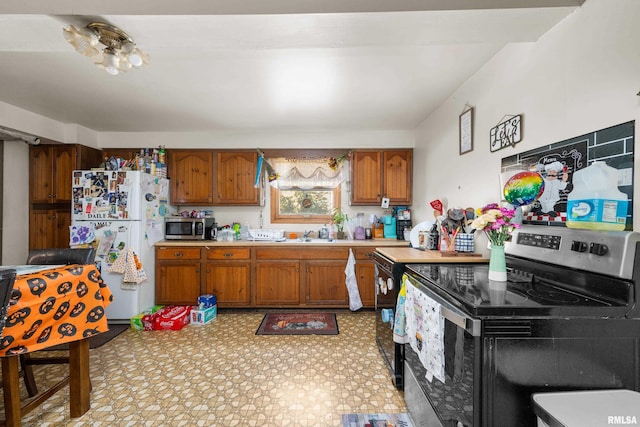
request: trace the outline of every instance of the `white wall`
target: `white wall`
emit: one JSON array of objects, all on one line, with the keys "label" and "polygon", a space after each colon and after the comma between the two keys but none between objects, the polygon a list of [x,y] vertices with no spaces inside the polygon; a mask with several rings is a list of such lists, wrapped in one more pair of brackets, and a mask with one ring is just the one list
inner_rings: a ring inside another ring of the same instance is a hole
[{"label": "white wall", "polygon": [[[583,6],[534,43],[509,45],[463,85],[435,112],[417,128],[414,160],[420,167],[414,168],[414,219],[433,219],[432,208],[427,205],[433,199],[447,197],[449,206],[476,207],[500,200],[499,177],[501,158],[639,118],[640,97],[635,95],[640,89],[640,24],[640,0],[587,0]],[[523,140],[513,148],[506,148],[493,153],[489,152],[489,130],[501,121],[504,115],[523,114]],[[475,107],[473,152],[458,155],[458,118],[466,103]],[[634,196],[634,230],[640,230],[640,199]],[[635,188],[640,188],[638,163],[640,156],[635,155]],[[640,124],[636,121],[636,136]]]},{"label": "white wall", "polygon": [[[10,105],[0,102],[0,125],[31,133],[41,137],[64,143],[76,143],[99,148],[152,147],[164,145],[168,148],[236,148],[241,149],[296,148],[343,148],[347,150],[353,148],[412,148],[415,142],[415,133],[411,130],[333,130],[251,131],[186,132],[176,133],[141,132],[96,132],[78,125],[61,123]],[[238,222],[254,227],[259,227],[261,210],[265,229],[271,227],[268,190],[264,209],[253,207],[180,207],[180,209],[213,209],[219,224]],[[350,216],[360,212],[381,216],[384,212],[378,208],[350,208],[347,202],[350,198],[348,184],[343,186],[342,199],[345,210]],[[28,230],[28,197],[23,200],[13,202],[12,206],[25,214],[14,219],[18,230]],[[23,172],[28,170],[28,148],[23,152],[5,153],[5,163],[25,164]],[[5,191],[10,188],[21,194],[28,195],[28,179],[17,181],[5,182]],[[13,239],[5,234],[5,245],[21,244],[24,240],[23,235],[18,235]],[[278,224],[278,228],[284,228],[294,231],[305,231],[304,225]],[[316,230],[320,225],[315,224],[305,228]]]},{"label": "white wall", "polygon": [[28,187],[28,171],[29,167],[28,158],[28,145],[21,141],[4,141],[4,152],[3,175],[4,187],[2,204],[3,208],[3,223],[2,260],[1,265],[16,265],[23,264],[27,258],[28,250],[28,191],[16,191],[17,187],[26,182]]},{"label": "white wall", "polygon": [[[501,158],[520,152],[635,119],[640,114],[640,97],[635,95],[640,89],[640,26],[636,23],[640,15],[640,0],[587,0],[583,6],[535,43],[513,44],[504,49],[463,85],[414,131],[303,131],[279,132],[257,131],[201,133],[97,133],[76,125],[63,124],[0,102],[0,124],[66,143],[80,143],[101,147],[152,146],[165,145],[169,148],[316,148],[409,147],[414,146],[414,203],[412,207],[414,223],[434,217],[428,202],[436,198],[447,197],[450,206],[477,207],[499,198],[498,176]],[[493,153],[489,151],[489,132],[506,114],[524,114],[523,141],[516,146]],[[474,150],[462,156],[458,154],[458,117],[467,103],[475,107]],[[219,223],[235,221],[257,226],[260,211],[256,208],[215,208]],[[633,228],[640,231],[640,214],[636,214]],[[634,212],[640,212],[640,197],[634,200]],[[268,204],[264,209],[265,227],[268,226]],[[25,180],[17,189],[26,194],[27,188]],[[350,211],[370,212],[376,209],[354,209]],[[640,188],[637,172],[635,186]]]}]

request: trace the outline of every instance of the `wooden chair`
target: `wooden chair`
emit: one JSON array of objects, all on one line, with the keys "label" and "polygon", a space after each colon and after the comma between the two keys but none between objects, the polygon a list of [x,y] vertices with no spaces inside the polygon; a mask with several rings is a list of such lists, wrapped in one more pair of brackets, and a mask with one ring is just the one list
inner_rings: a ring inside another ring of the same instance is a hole
[{"label": "wooden chair", "polygon": [[50,249],[34,249],[29,251],[26,263],[28,265],[58,265],[81,264],[90,264],[94,263],[96,254],[96,248],[81,248],[77,249],[65,248],[52,248]]},{"label": "wooden chair", "polygon": [[[34,249],[29,251],[26,263],[28,265],[59,265],[82,264],[91,264],[95,262],[96,248],[80,248],[76,249],[68,248],[51,248],[49,249]],[[23,376],[27,392],[30,397],[36,396],[38,391],[33,372],[32,365],[59,364],[69,364],[69,356],[53,357],[38,357],[32,358],[30,353],[20,355],[21,376]]]}]

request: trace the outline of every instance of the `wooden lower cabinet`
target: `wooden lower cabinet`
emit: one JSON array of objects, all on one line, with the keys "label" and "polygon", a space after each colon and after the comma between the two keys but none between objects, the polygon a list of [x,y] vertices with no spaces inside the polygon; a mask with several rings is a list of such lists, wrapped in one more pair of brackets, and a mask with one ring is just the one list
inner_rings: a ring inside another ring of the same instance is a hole
[{"label": "wooden lower cabinet", "polygon": [[197,305],[198,297],[201,293],[200,285],[201,281],[201,252],[200,248],[190,247],[156,247],[155,304]]},{"label": "wooden lower cabinet", "polygon": [[251,287],[251,247],[239,248],[217,247],[203,249],[206,253],[205,276],[205,293],[216,295],[218,307],[249,307],[251,304],[250,285]]},{"label": "wooden lower cabinet", "polygon": [[[345,281],[345,272],[350,248],[342,246],[327,247],[312,246],[303,248],[268,246],[261,247],[219,246],[156,246],[156,304],[196,305],[199,294],[216,294],[218,306],[222,308],[281,307],[349,308],[349,294]],[[364,308],[373,308],[375,304],[375,268],[372,258],[374,247],[352,247],[356,259],[355,272],[360,296]]]},{"label": "wooden lower cabinet", "polygon": [[306,283],[306,303],[310,305],[344,305],[349,303],[349,296],[346,285],[346,279],[345,272],[346,260],[340,260],[336,261],[330,260],[324,261],[306,261],[303,275],[304,279],[303,283]]},{"label": "wooden lower cabinet", "polygon": [[356,259],[356,264],[355,269],[359,293],[364,308],[375,308],[375,267],[373,259],[374,248],[363,248],[354,248],[354,255]]},{"label": "wooden lower cabinet", "polygon": [[29,226],[30,230],[29,235],[29,249],[35,249],[58,248],[64,248],[69,246],[70,236],[69,227],[71,224],[71,213],[69,208],[47,209],[38,209],[34,208],[30,210]]},{"label": "wooden lower cabinet", "polygon": [[287,261],[257,261],[256,266],[256,297],[255,302],[257,306],[282,306],[291,305],[296,306],[300,305],[300,261],[289,260]]},{"label": "wooden lower cabinet", "polygon": [[346,288],[344,271],[348,257],[348,248],[342,247],[327,248],[323,247],[308,247],[304,248],[256,248],[256,298],[255,303],[257,307],[294,305],[299,307],[310,306],[343,307],[348,304],[348,296]]}]

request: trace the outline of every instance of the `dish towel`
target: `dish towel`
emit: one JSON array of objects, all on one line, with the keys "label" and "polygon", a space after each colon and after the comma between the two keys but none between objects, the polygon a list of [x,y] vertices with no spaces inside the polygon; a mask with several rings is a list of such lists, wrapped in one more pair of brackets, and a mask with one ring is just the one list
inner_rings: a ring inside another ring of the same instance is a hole
[{"label": "dish towel", "polygon": [[418,356],[426,370],[426,379],[431,382],[434,377],[444,383],[445,379],[444,344],[444,320],[441,314],[441,305],[421,291],[407,277],[406,282],[407,295],[405,304],[406,324],[406,330],[409,343]]},{"label": "dish towel", "polygon": [[395,314],[395,322],[393,328],[393,339],[395,343],[401,344],[405,344],[409,343],[406,331],[406,315],[405,311],[406,303],[406,283],[408,279],[408,275],[402,275],[402,281],[401,288],[398,295]]},{"label": "dish towel", "polygon": [[355,272],[355,258],[352,249],[349,249],[349,256],[348,260],[347,265],[344,272],[346,277],[345,282],[348,291],[349,297],[349,306],[350,310],[354,311],[358,310],[363,307],[357,284],[357,280]]},{"label": "dish towel", "polygon": [[129,289],[147,279],[147,277],[142,265],[137,256],[132,249],[126,249],[121,252],[108,271],[111,272],[124,274],[122,286],[123,289]]}]

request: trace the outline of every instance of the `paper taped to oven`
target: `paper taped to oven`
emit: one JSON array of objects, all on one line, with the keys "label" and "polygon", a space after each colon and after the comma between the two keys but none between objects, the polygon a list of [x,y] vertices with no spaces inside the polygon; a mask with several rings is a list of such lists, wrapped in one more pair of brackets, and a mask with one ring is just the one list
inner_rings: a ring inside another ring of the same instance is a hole
[{"label": "paper taped to oven", "polygon": [[444,383],[445,379],[444,338],[444,320],[441,314],[441,305],[423,293],[407,278],[407,294],[405,306],[406,326],[407,337],[411,348],[415,351],[426,370],[427,381],[432,381],[433,376]]}]

